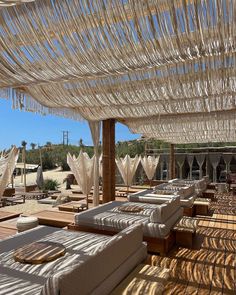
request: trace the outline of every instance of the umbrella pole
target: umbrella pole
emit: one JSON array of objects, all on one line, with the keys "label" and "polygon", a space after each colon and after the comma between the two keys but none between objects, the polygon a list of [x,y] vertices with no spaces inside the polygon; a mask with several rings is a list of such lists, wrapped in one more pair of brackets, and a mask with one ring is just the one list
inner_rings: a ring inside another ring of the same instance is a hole
[{"label": "umbrella pole", "polygon": [[152,184],[152,180],[149,180],[150,187],[151,189]]},{"label": "umbrella pole", "polygon": [[87,193],[86,198],[86,202],[87,208],[88,210],[88,202],[89,204],[88,199],[89,195]]}]

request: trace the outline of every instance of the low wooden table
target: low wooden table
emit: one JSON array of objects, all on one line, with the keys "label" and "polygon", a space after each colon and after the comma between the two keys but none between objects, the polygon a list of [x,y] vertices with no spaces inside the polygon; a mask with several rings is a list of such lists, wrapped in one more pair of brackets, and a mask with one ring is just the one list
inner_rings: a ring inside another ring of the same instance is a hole
[{"label": "low wooden table", "polygon": [[38,218],[40,226],[41,225],[46,225],[63,228],[64,227],[74,222],[74,214],[71,212],[53,211],[47,210],[43,210],[45,211],[40,211],[33,214],[30,216],[34,216]]},{"label": "low wooden table", "polygon": [[58,208],[60,211],[77,212],[77,213],[83,211],[87,209],[87,205],[86,204],[74,201],[73,202],[69,202],[58,206]]},{"label": "low wooden table", "polygon": [[199,221],[191,217],[183,216],[176,224],[173,229],[174,233],[175,231],[176,242],[178,245],[189,248],[192,248],[194,235],[195,235],[197,226]]},{"label": "low wooden table", "polygon": [[47,241],[42,241],[37,242],[34,242],[30,244],[24,246],[16,250],[15,251],[13,255],[15,261],[23,263],[36,264],[40,264],[42,263],[51,261],[56,259],[64,255],[66,251],[66,248],[62,245],[61,244]]},{"label": "low wooden table", "polygon": [[18,217],[20,217],[18,216],[22,213],[16,213],[5,211],[0,211],[0,222],[11,219]]}]

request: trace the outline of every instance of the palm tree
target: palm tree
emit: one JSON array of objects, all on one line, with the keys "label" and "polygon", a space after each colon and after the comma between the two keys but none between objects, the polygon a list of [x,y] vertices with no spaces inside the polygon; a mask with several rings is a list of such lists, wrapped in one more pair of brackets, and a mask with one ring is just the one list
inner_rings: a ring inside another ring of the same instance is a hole
[{"label": "palm tree", "polygon": [[36,145],[35,143],[31,143],[30,145],[33,151],[35,149]]},{"label": "palm tree", "polygon": [[83,151],[84,146],[82,137],[81,139],[80,137],[79,144],[80,147]]},{"label": "palm tree", "polygon": [[24,140],[21,142],[22,147],[24,147],[26,149],[27,142]]}]

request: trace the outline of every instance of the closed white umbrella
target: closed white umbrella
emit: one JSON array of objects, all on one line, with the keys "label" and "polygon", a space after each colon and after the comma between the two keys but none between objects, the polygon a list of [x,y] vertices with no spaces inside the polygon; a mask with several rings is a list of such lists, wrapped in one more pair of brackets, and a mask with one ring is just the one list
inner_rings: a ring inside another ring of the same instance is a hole
[{"label": "closed white umbrella", "polygon": [[0,159],[0,200],[2,196],[6,187],[11,180],[11,177],[15,168],[19,153],[17,148],[15,147],[13,147],[9,153],[5,155],[2,155]]},{"label": "closed white umbrella", "polygon": [[147,176],[149,181],[150,181],[150,187],[151,185],[151,181],[153,178],[156,171],[157,166],[159,162],[160,156],[156,157],[152,156],[144,156],[141,160],[142,165]]},{"label": "closed white umbrella", "polygon": [[78,158],[74,157],[72,157],[68,152],[67,158],[67,162],[70,168],[76,179],[76,180],[82,191],[86,196],[87,205],[88,207],[88,196],[90,192],[93,185],[94,177],[94,165],[95,160],[94,156],[90,158],[87,153],[83,153],[81,150]]},{"label": "closed white umbrella", "polygon": [[128,155],[126,155],[125,158],[120,158],[116,159],[116,163],[121,175],[124,182],[127,187],[127,191],[129,187],[130,186],[131,186],[134,175],[137,169],[138,165],[140,161],[140,157],[136,155],[134,158],[132,158]]},{"label": "closed white umbrella", "polygon": [[43,188],[44,180],[43,175],[43,171],[41,166],[38,166],[37,170],[36,183],[39,189],[42,189]]}]

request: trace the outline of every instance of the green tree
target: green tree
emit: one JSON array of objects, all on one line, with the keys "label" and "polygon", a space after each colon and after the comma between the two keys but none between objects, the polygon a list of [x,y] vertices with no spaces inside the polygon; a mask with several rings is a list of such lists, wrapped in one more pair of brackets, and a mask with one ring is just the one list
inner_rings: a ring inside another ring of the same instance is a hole
[{"label": "green tree", "polygon": [[35,143],[31,143],[30,145],[32,150],[35,150],[36,144]]}]

